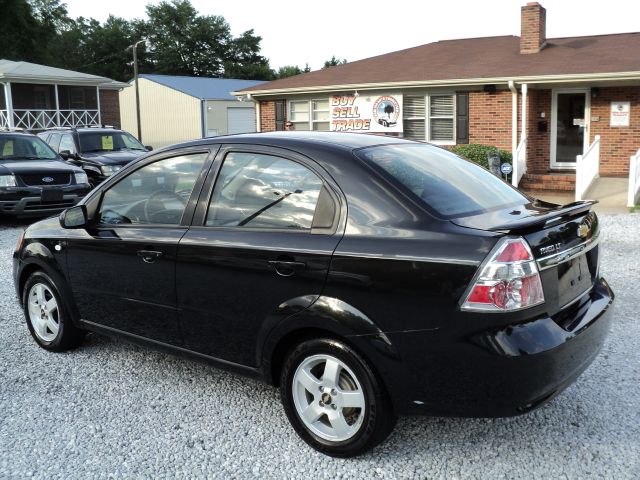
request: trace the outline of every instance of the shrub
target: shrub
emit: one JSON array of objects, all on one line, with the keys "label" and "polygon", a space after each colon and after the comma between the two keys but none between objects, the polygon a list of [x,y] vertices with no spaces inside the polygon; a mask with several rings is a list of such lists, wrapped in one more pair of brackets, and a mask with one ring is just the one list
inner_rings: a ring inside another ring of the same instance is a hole
[{"label": "shrub", "polygon": [[497,147],[478,144],[461,144],[453,147],[450,150],[454,153],[478,164],[485,168],[488,168],[488,163],[487,159],[488,155],[497,151],[500,155],[501,163],[508,163],[512,164],[512,155],[509,151],[498,149]]}]

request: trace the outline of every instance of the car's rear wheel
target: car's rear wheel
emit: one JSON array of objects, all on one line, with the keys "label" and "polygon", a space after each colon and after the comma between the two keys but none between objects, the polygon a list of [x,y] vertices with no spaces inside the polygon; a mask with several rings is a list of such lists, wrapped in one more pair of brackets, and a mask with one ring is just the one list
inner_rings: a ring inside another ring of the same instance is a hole
[{"label": "car's rear wheel", "polygon": [[23,306],[28,327],[32,336],[41,347],[53,351],[64,351],[78,346],[82,341],[85,333],[73,324],[69,314],[69,310],[63,300],[53,280],[43,272],[35,272],[26,281],[23,292]]},{"label": "car's rear wheel", "polygon": [[330,456],[345,457],[357,455],[373,447],[385,439],[393,428],[396,419],[384,388],[375,373],[361,356],[345,343],[331,339],[314,339],[302,343],[291,351],[282,369],[280,387],[282,400],[288,417],[297,433],[312,447]]}]

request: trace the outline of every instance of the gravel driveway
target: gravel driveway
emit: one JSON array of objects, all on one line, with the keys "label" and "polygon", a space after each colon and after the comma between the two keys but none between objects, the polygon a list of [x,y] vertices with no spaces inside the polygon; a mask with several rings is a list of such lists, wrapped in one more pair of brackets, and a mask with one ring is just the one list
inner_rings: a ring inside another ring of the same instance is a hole
[{"label": "gravel driveway", "polygon": [[616,319],[610,336],[600,356],[578,381],[548,405],[525,416],[503,419],[402,418],[389,440],[366,455],[352,460],[335,460],[315,452],[299,440],[285,418],[276,389],[192,361],[159,353],[92,334],[80,349],[62,355],[41,350],[30,337],[14,295],[11,273],[11,256],[20,228],[0,226],[0,478],[183,478],[206,477],[243,478],[510,478],[640,478],[640,333],[638,287],[640,276],[640,215],[609,215],[602,218],[604,234],[602,270],[617,295]]}]

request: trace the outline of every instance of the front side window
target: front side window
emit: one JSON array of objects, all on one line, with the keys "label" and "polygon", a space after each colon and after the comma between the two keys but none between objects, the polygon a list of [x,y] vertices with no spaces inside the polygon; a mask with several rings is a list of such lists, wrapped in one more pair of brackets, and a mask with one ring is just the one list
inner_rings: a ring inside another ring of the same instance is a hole
[{"label": "front side window", "polygon": [[208,154],[204,153],[199,153],[168,158],[146,165],[123,178],[105,192],[99,212],[99,220],[101,224],[154,224],[175,225],[179,224],[199,174],[202,169]]},{"label": "front side window", "polygon": [[68,151],[72,154],[76,154],[76,149],[74,141],[71,135],[67,134],[66,134],[62,136],[59,147],[59,151]]},{"label": "front side window", "polygon": [[411,196],[422,202],[440,216],[446,218],[454,218],[482,213],[492,210],[529,203],[527,198],[494,175],[478,165],[463,159],[439,147],[421,144],[405,144],[371,147],[360,150],[356,155],[389,177]]},{"label": "front side window", "polygon": [[269,229],[311,230],[318,199],[323,185],[321,179],[313,172],[304,166],[291,160],[265,154],[233,152],[227,155],[215,185],[206,221],[207,226],[260,228]]},{"label": "front side window", "polygon": [[102,132],[98,131],[96,132],[82,132],[79,134],[80,142],[80,148],[82,153],[129,150],[146,151],[145,147],[131,135],[125,132],[117,131]]},{"label": "front side window", "polygon": [[13,135],[0,135],[0,160],[14,159],[27,160],[54,159],[58,158],[56,153],[41,139],[35,136],[29,136],[22,134],[17,134]]}]

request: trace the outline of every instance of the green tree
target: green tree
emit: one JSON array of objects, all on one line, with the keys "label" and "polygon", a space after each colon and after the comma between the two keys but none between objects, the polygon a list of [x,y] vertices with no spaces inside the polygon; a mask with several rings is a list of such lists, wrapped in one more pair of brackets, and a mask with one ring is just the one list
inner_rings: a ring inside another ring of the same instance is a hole
[{"label": "green tree", "polygon": [[186,0],[174,0],[170,2],[163,1],[157,5],[148,4],[147,9],[148,20],[145,24],[146,34],[153,47],[153,66],[155,73],[202,76],[221,76],[224,72],[224,64],[231,39],[230,28],[222,16],[206,16],[200,17],[194,7]]},{"label": "green tree", "polygon": [[303,71],[299,68],[301,67],[291,65],[287,65],[279,68],[277,74],[276,73],[277,78],[285,78],[301,74]]},{"label": "green tree", "polygon": [[323,68],[328,68],[334,66],[342,65],[347,63],[347,59],[340,59],[335,57],[335,54],[331,59],[324,62],[324,64]]},{"label": "green tree", "polygon": [[35,62],[41,61],[43,57],[42,46],[37,42],[41,37],[41,31],[40,24],[36,18],[31,4],[25,0],[0,0],[0,45],[0,56],[5,59]]}]

